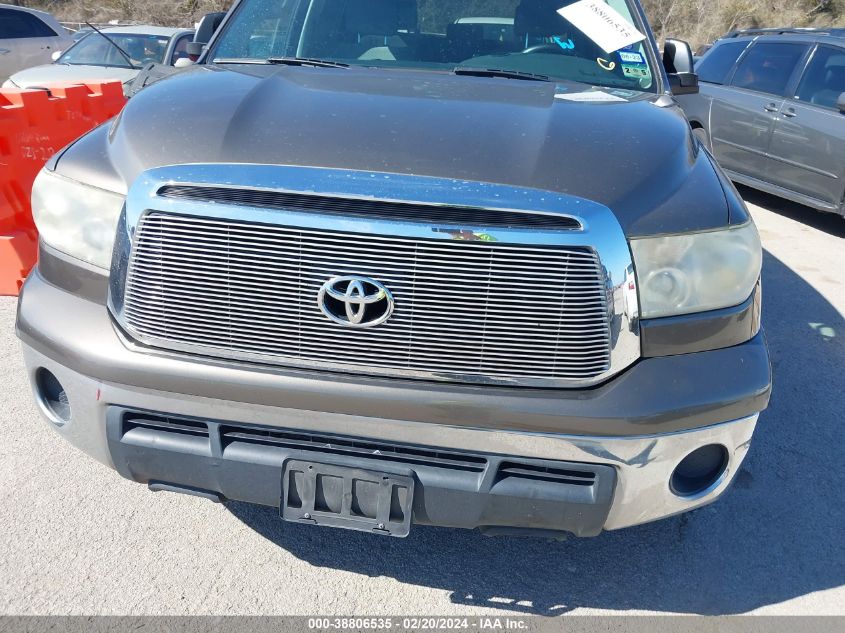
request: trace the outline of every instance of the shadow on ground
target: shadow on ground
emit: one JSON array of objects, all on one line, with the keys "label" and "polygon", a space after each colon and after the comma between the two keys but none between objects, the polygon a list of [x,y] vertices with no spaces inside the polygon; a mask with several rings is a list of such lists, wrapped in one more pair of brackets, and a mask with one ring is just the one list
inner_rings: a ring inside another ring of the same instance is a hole
[{"label": "shadow on ground", "polygon": [[737,186],[743,198],[747,203],[757,205],[782,216],[837,237],[845,237],[845,218],[837,214],[817,211],[808,207],[787,201],[748,187]]},{"label": "shadow on ground", "polygon": [[776,387],[770,408],[762,417],[749,456],[733,487],[720,502],[690,514],[589,539],[574,539],[560,543],[528,539],[488,538],[476,532],[415,526],[407,539],[390,539],[366,534],[282,523],[276,510],[231,503],[232,513],[272,542],[315,566],[336,568],[370,576],[388,576],[404,583],[449,590],[452,603],[500,608],[510,612],[555,615],[577,608],[666,611],[705,614],[734,614],[845,584],[845,507],[841,501],[845,480],[842,467],[843,395],[842,371],[845,366],[845,323],[841,314],[809,285],[773,256],[765,255],[765,322],[772,355]]}]

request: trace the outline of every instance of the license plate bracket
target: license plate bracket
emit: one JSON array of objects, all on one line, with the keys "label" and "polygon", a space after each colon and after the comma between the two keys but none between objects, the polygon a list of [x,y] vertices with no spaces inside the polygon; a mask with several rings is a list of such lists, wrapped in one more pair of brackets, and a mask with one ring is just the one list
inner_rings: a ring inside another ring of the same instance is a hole
[{"label": "license plate bracket", "polygon": [[414,478],[410,473],[406,475],[368,470],[353,467],[291,459],[286,462],[283,469],[280,512],[283,519],[288,521],[356,530],[397,537],[405,537],[409,534],[413,508]]}]

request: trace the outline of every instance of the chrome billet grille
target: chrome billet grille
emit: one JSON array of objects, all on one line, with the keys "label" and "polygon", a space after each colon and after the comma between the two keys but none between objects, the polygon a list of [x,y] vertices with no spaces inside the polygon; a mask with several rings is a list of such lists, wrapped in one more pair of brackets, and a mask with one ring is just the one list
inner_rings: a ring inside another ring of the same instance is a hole
[{"label": "chrome billet grille", "polygon": [[[142,217],[136,229],[126,281],[123,314],[128,332],[149,345],[250,361],[337,368],[392,375],[507,382],[562,380],[584,381],[598,377],[610,368],[610,341],[607,294],[601,262],[592,250],[584,247],[518,245],[493,242],[412,238],[293,227],[150,212]],[[321,284],[338,275],[362,275],[381,281],[395,297],[395,311],[387,322],[371,328],[355,329],[334,323],[324,316],[316,303]]]}]

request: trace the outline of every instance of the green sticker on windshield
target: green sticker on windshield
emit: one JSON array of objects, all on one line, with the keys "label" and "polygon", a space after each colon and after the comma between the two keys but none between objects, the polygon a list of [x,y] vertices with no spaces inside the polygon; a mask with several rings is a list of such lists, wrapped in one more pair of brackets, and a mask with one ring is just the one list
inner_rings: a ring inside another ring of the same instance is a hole
[{"label": "green sticker on windshield", "polygon": [[627,77],[634,79],[651,79],[651,74],[650,69],[646,66],[642,65],[622,64],[623,74]]}]

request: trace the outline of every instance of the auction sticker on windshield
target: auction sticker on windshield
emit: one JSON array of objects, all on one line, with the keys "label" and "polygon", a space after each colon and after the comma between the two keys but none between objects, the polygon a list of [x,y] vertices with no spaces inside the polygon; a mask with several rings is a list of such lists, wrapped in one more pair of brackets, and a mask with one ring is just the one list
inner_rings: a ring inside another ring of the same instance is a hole
[{"label": "auction sticker on windshield", "polygon": [[644,35],[620,13],[601,0],[581,0],[575,4],[559,9],[557,12],[581,31],[609,54],[646,39]]}]

